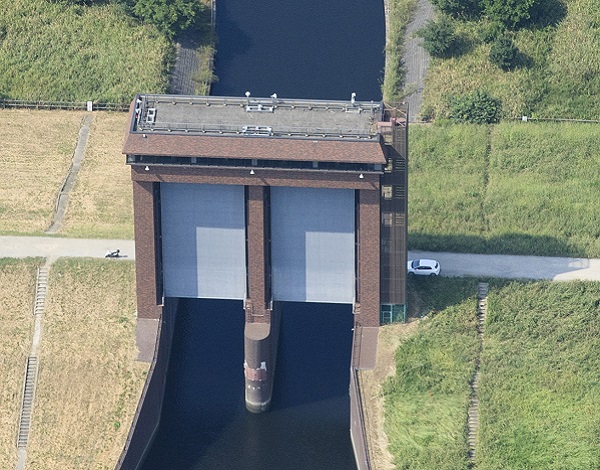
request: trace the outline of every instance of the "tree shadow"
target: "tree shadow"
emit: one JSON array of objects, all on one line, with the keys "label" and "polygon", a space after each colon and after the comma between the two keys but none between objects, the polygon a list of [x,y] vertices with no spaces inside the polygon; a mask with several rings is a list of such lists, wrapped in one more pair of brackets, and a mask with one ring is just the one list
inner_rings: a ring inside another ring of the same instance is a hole
[{"label": "tree shadow", "polygon": [[547,0],[543,2],[538,2],[531,13],[530,23],[531,29],[542,29],[551,26],[556,26],[564,19],[567,13],[567,6],[565,0]]},{"label": "tree shadow", "polygon": [[509,233],[488,237],[473,235],[433,234],[418,232],[410,232],[408,238],[409,250],[463,253],[498,254],[532,256],[577,257],[585,257],[589,256],[581,247],[570,243],[566,240],[546,235],[534,235],[522,233]]}]

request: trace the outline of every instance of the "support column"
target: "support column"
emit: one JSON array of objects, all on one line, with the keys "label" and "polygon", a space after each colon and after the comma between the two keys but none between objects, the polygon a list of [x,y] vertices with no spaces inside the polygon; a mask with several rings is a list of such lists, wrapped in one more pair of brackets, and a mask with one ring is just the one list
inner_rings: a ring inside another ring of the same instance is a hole
[{"label": "support column", "polygon": [[248,288],[245,309],[246,320],[244,337],[245,363],[244,361],[246,407],[250,412],[259,413],[265,411],[269,408],[271,401],[279,331],[279,310],[272,307],[271,300],[270,277],[270,249],[269,234],[270,230],[269,211],[269,188],[261,186],[248,186],[247,191],[247,268]]},{"label": "support column", "polygon": [[379,190],[359,190],[357,226],[358,242],[357,256],[358,264],[357,268],[358,272],[357,302],[354,308],[356,317],[355,322],[354,349],[357,354],[353,354],[353,366],[362,369],[370,369],[375,367],[377,341],[379,325],[380,293],[380,205]]},{"label": "support column", "polygon": [[159,287],[160,265],[160,238],[160,208],[159,183],[137,181],[133,181],[134,228],[135,232],[136,276],[137,310],[138,318],[159,319],[162,314],[162,292]]}]

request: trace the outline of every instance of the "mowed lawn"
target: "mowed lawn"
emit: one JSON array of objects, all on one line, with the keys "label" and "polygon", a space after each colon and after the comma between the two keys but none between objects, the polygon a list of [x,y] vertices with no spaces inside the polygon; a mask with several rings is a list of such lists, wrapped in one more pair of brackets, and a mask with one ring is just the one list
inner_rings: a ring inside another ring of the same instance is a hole
[{"label": "mowed lawn", "polygon": [[48,229],[51,223],[58,195],[68,173],[84,113],[80,112],[54,111],[0,110],[0,127],[2,134],[0,141],[0,234],[39,234]]},{"label": "mowed lawn", "polygon": [[415,125],[411,127],[411,143],[409,159],[409,248],[436,251],[558,256],[600,257],[600,214],[598,207],[600,186],[600,126],[592,124],[504,122],[494,126],[458,125]]},{"label": "mowed lawn", "polygon": [[122,151],[128,117],[128,113],[116,113],[101,112],[95,113],[83,163],[80,169],[77,181],[69,198],[69,207],[60,234],[64,236],[73,237],[123,239],[133,239],[133,218],[132,185],[129,166],[125,164],[125,156]]},{"label": "mowed lawn", "polygon": [[[476,446],[476,469],[567,469],[592,470],[600,467],[600,377],[600,283],[584,282],[553,283],[547,282],[523,283],[491,280],[488,302],[488,311],[480,363],[479,399],[480,421]],[[430,307],[413,336],[402,342],[396,352],[396,375],[384,384],[385,426],[390,449],[397,469],[467,469],[467,408],[471,392],[469,383],[473,375],[477,353],[475,282],[471,279],[416,280],[408,286],[412,299]]]},{"label": "mowed lawn", "polygon": [[62,258],[53,264],[50,273],[49,292],[40,352],[40,368],[36,396],[36,405],[27,453],[27,469],[70,469],[113,468],[123,448],[150,364],[136,361],[135,331],[136,327],[134,276],[134,263],[125,261],[73,259]]},{"label": "mowed lawn", "polygon": [[[3,137],[0,143],[0,234],[42,235],[51,225],[58,195],[70,170],[74,150],[78,140],[80,127],[86,113],[77,111],[0,110],[0,119]],[[58,234],[62,236],[96,238],[133,239],[133,212],[130,168],[125,163],[125,156],[121,154],[128,113],[95,112],[83,161],[74,187],[70,193],[66,214]]]},{"label": "mowed lawn", "polygon": [[16,446],[20,409],[22,398],[26,362],[32,344],[33,326],[33,312],[36,272],[41,260],[31,259],[22,260],[10,259],[0,259],[0,345],[0,468],[6,469],[13,468],[17,461],[17,450]]}]

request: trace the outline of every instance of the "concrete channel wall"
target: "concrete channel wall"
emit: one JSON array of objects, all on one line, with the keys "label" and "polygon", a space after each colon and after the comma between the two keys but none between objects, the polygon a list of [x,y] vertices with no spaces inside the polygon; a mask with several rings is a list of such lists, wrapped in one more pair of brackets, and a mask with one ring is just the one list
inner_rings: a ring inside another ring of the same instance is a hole
[{"label": "concrete channel wall", "polygon": [[172,298],[166,298],[158,328],[156,344],[152,361],[149,372],[133,421],[124,449],[114,470],[136,470],[140,465],[149,449],[160,423],[161,414],[164,395],[176,315],[178,303],[178,299]]}]

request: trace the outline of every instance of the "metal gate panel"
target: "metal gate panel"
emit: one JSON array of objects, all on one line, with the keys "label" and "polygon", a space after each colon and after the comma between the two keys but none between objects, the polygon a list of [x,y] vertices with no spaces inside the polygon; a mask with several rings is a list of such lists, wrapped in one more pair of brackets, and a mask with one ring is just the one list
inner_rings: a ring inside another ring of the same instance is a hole
[{"label": "metal gate panel", "polygon": [[161,213],[164,295],[170,297],[183,297],[237,299],[244,299],[246,287],[245,244],[245,221],[244,186],[196,184],[161,183]]},{"label": "metal gate panel", "polygon": [[335,303],[353,303],[355,294],[355,190],[307,188],[271,187],[271,235],[272,283],[274,300],[289,301]]}]

